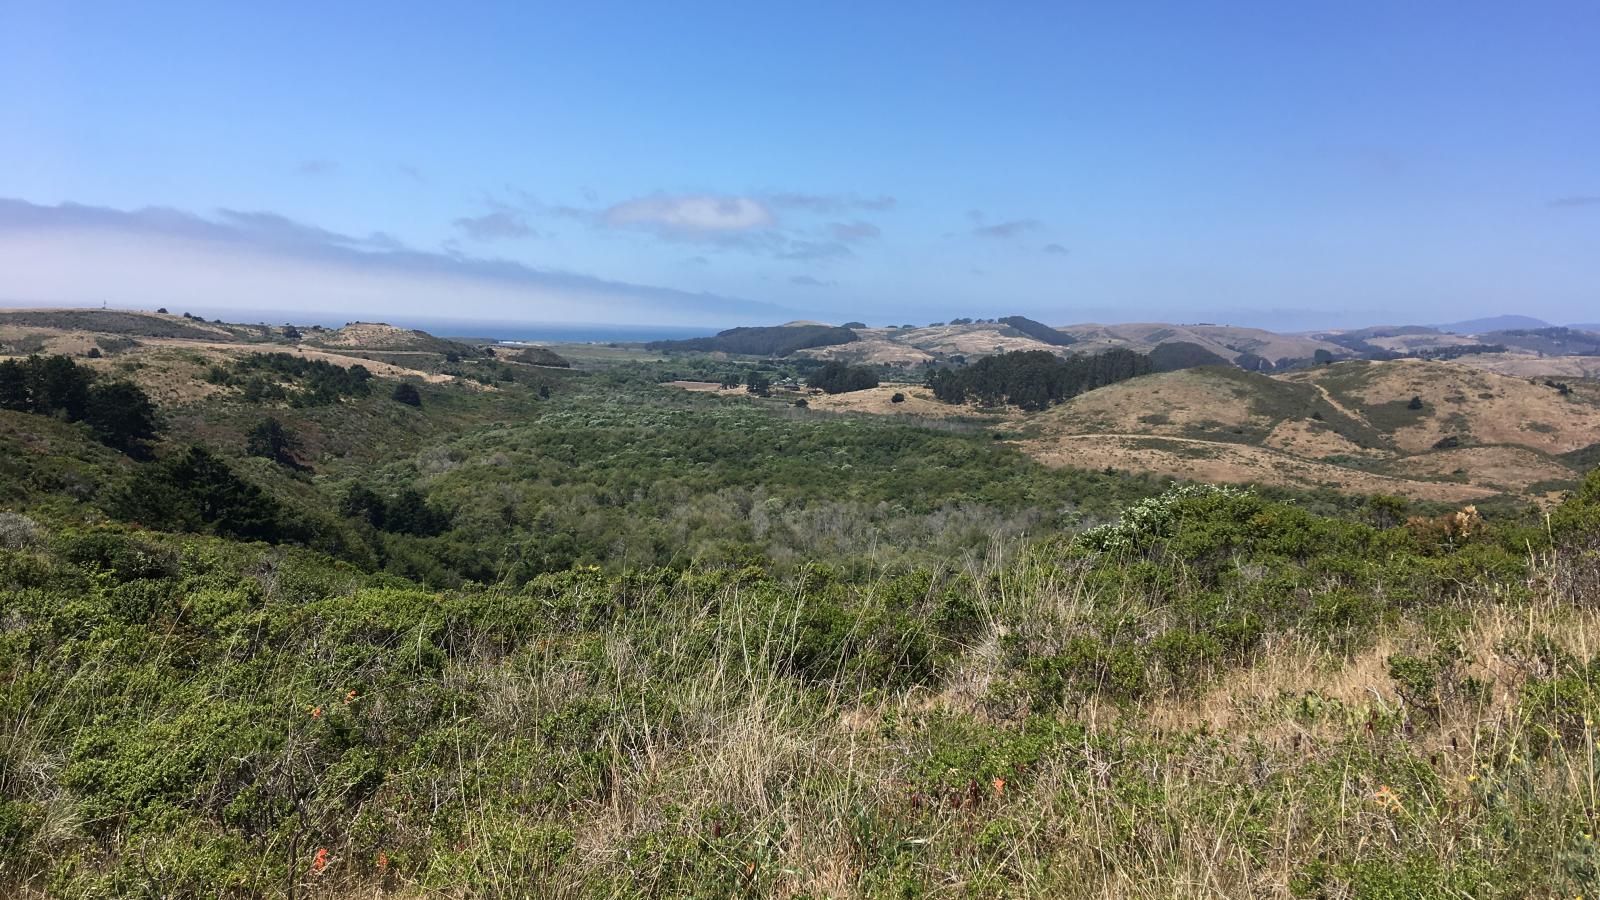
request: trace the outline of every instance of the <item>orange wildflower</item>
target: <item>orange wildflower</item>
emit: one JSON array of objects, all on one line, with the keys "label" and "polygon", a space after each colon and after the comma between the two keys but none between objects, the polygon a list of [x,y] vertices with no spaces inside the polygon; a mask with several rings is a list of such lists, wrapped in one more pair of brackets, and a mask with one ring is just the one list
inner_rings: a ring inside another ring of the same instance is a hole
[{"label": "orange wildflower", "polygon": [[1007,781],[1001,777],[995,777],[992,783],[994,792],[997,796],[1002,795]]},{"label": "orange wildflower", "polygon": [[321,874],[325,869],[327,865],[329,853],[326,848],[318,848],[314,856],[311,866],[311,874],[316,875]]},{"label": "orange wildflower", "polygon": [[358,695],[356,690],[352,689],[347,692],[344,698],[344,702],[347,704],[351,703],[357,699]]},{"label": "orange wildflower", "polygon": [[385,871],[387,868],[389,863],[389,859],[384,851],[379,851],[376,860],[376,866],[381,871]]},{"label": "orange wildflower", "polygon": [[323,712],[322,708],[318,706],[309,707],[309,713],[312,718],[320,718]]},{"label": "orange wildflower", "polygon": [[1373,795],[1372,800],[1385,809],[1396,810],[1401,809],[1401,802],[1396,791],[1387,785],[1382,785]]}]

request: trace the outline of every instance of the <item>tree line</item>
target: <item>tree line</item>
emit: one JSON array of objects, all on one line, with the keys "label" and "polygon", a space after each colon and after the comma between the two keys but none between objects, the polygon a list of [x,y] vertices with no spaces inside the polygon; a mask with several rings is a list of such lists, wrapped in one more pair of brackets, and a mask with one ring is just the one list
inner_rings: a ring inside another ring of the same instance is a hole
[{"label": "tree line", "polygon": [[880,383],[877,375],[870,367],[852,366],[833,360],[810,374],[807,379],[807,386],[819,389],[830,395],[864,390],[877,387]]},{"label": "tree line", "polygon": [[1063,358],[1044,350],[1015,351],[987,357],[970,366],[959,369],[940,368],[929,374],[928,383],[936,399],[949,404],[963,404],[970,400],[986,406],[1013,405],[1025,410],[1041,410],[1090,390],[1153,372],[1150,357],[1119,347],[1093,355]]},{"label": "tree line", "polygon": [[322,360],[285,353],[252,353],[238,360],[230,370],[215,366],[207,376],[209,382],[241,388],[241,398],[250,403],[285,401],[295,407],[331,406],[346,397],[363,397],[369,395],[372,373],[363,365],[341,366]]},{"label": "tree line", "polygon": [[23,360],[0,360],[0,408],[86,423],[101,442],[131,454],[142,453],[144,441],[154,437],[158,428],[155,406],[143,390],[130,382],[100,379],[94,370],[78,364],[64,354],[45,357],[31,356]]}]

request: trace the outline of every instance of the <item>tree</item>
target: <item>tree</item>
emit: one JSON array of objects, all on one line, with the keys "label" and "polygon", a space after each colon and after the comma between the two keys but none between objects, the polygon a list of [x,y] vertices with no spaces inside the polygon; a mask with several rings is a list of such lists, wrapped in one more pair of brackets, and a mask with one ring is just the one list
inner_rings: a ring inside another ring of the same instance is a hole
[{"label": "tree", "polygon": [[845,322],[841,327],[854,329],[861,328],[865,328],[869,327],[865,323],[857,321]]},{"label": "tree", "polygon": [[167,308],[163,307],[156,309],[157,314],[168,314]]},{"label": "tree", "polygon": [[793,406],[799,408],[807,408],[809,404],[806,398],[801,397],[794,400]]},{"label": "tree", "polygon": [[397,402],[416,407],[421,407],[422,399],[420,393],[415,386],[407,382],[401,382],[395,386],[392,395],[392,399]]},{"label": "tree", "polygon": [[248,455],[270,459],[279,464],[292,468],[303,468],[296,455],[301,448],[297,436],[277,419],[269,416],[265,418],[250,430],[246,439],[246,451]]},{"label": "tree", "polygon": [[1424,404],[1420,395],[1414,395],[1407,404],[1407,408],[1414,411],[1424,409]]},{"label": "tree", "polygon": [[287,324],[282,328],[282,333],[285,338],[291,340],[298,340],[302,338],[302,334],[296,327],[291,324]]},{"label": "tree", "polygon": [[746,382],[747,391],[753,395],[764,397],[770,395],[771,381],[767,376],[757,371],[751,371],[748,376]]},{"label": "tree", "polygon": [[383,498],[370,488],[357,484],[348,489],[341,500],[339,509],[342,516],[362,519],[372,526],[381,530],[385,527],[386,504]]},{"label": "tree", "polygon": [[281,506],[261,489],[237,476],[224,461],[199,446],[192,446],[176,457],[140,467],[123,491],[113,499],[112,509],[119,517],[163,530],[198,532],[208,531],[222,536],[252,540],[279,541],[294,534]]},{"label": "tree", "polygon": [[939,369],[929,374],[928,384],[937,400],[958,405],[972,399],[986,406],[1010,404],[1026,410],[1040,410],[1090,390],[1152,372],[1150,358],[1121,347],[1090,356],[1076,356],[1064,359],[1048,351],[1038,350],[1003,353],[985,358],[963,369]]},{"label": "tree", "polygon": [[450,522],[447,515],[428,504],[423,494],[413,488],[403,488],[386,506],[384,517],[384,529],[392,532],[424,536],[436,536],[449,528]]},{"label": "tree", "polygon": [[897,392],[891,396],[891,403],[896,403],[894,404],[902,403],[906,400],[906,396],[903,393]]},{"label": "tree", "polygon": [[95,346],[88,349],[86,353],[86,357],[92,359],[97,359],[102,358],[103,354],[99,347]]},{"label": "tree", "polygon": [[833,360],[810,374],[807,380],[808,386],[820,389],[829,394],[837,394],[868,389],[878,386],[879,381],[875,373],[870,368],[850,366]]},{"label": "tree", "polygon": [[157,430],[156,408],[144,391],[132,383],[119,381],[93,385],[89,390],[85,419],[100,441],[131,455],[143,454],[142,442],[155,437]]},{"label": "tree", "polygon": [[91,373],[62,354],[46,357],[30,357],[26,362],[31,411],[46,415],[60,415],[68,421],[80,421],[87,411]]},{"label": "tree", "polygon": [[22,412],[30,411],[30,403],[27,373],[21,361],[9,360],[0,360],[0,409],[4,409]]}]

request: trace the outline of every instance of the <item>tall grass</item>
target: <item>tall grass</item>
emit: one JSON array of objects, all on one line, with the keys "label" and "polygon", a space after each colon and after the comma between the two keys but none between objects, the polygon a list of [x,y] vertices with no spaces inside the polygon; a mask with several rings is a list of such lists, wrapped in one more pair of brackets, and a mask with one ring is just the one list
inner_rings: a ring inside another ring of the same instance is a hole
[{"label": "tall grass", "polygon": [[[210,540],[30,529],[0,553],[4,727],[0,729],[0,878],[11,896],[472,897],[1498,897],[1591,895],[1597,886],[1596,672],[1600,672],[1599,562],[1592,548],[1550,545],[1516,558],[1489,542],[1430,551],[1404,535],[1317,522],[1253,499],[1199,497],[1115,552],[1072,542],[996,548],[935,570],[878,570],[860,577],[810,565],[780,579],[753,569],[610,575],[587,569],[539,577],[521,589],[478,587],[435,594],[302,553]],[[1333,529],[1306,550],[1283,550],[1297,528]],[[1335,560],[1339,541],[1360,539],[1372,555]],[[1200,538],[1224,527],[1257,530],[1203,544]]]}]

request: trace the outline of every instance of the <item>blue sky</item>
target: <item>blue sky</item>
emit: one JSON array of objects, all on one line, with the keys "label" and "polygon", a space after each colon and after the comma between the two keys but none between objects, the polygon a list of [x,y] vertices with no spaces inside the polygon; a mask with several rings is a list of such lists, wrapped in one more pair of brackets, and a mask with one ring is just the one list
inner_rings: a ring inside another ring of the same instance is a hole
[{"label": "blue sky", "polygon": [[505,320],[734,324],[802,317],[894,322],[1025,313],[1057,324],[1095,320],[1231,321],[1284,328],[1461,318],[1511,311],[1559,321],[1600,320],[1600,5],[1439,3],[1019,4],[504,4],[102,4],[13,0],[0,6],[0,303],[91,302],[420,314]]}]

